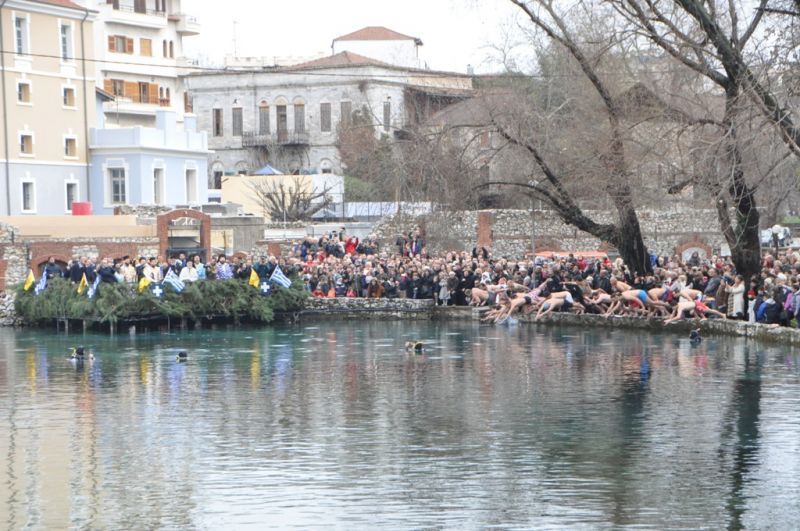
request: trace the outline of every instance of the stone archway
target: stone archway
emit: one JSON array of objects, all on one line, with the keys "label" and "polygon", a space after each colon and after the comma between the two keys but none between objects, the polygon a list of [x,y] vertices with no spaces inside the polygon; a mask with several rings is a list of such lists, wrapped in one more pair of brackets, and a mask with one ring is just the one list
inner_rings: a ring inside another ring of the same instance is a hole
[{"label": "stone archway", "polygon": [[683,261],[688,260],[694,252],[697,252],[701,259],[709,259],[712,255],[712,247],[708,244],[704,238],[693,234],[692,236],[682,239],[675,248],[675,254],[679,255]]},{"label": "stone archway", "polygon": [[169,246],[169,232],[170,222],[182,218],[190,218],[198,221],[200,225],[200,249],[204,250],[205,258],[207,260],[211,253],[211,217],[197,210],[191,209],[176,209],[157,216],[157,234],[159,241],[159,255],[166,256]]},{"label": "stone archway", "polygon": [[39,276],[42,272],[45,265],[52,256],[65,273],[67,265],[72,258],[73,257],[60,254],[52,254],[44,256],[44,255],[36,257],[31,260],[30,266],[36,276]]}]

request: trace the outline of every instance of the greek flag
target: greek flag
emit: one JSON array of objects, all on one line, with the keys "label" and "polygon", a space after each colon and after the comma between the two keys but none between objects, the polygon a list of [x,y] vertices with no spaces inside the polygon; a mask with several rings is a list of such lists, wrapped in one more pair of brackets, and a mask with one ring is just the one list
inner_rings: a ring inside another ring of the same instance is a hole
[{"label": "greek flag", "polygon": [[99,274],[97,274],[95,279],[91,286],[88,288],[87,295],[89,299],[92,299],[95,295],[101,279]]},{"label": "greek flag", "polygon": [[46,272],[47,271],[43,272],[41,277],[37,284],[35,286],[34,291],[35,295],[37,295],[41,293],[46,287],[47,281],[47,276]]},{"label": "greek flag", "polygon": [[183,291],[185,287],[185,283],[178,278],[178,277],[171,268],[165,277],[164,276],[163,282],[167,284],[177,293],[179,293]]},{"label": "greek flag", "polygon": [[276,267],[269,280],[271,284],[272,283],[277,284],[284,288],[288,288],[292,285],[291,280],[284,275],[279,266]]}]

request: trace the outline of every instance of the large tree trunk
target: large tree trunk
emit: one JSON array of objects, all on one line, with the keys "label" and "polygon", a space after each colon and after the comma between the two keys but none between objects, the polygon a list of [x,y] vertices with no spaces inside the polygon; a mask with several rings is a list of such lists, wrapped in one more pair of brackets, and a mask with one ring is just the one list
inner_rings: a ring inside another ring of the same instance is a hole
[{"label": "large tree trunk", "polygon": [[652,268],[648,252],[644,243],[638,218],[634,209],[629,208],[620,211],[620,220],[619,225],[615,227],[615,233],[614,238],[610,241],[618,250],[626,265],[636,274],[648,274],[652,272]]},{"label": "large tree trunk", "polygon": [[717,211],[721,229],[731,251],[731,258],[736,268],[737,273],[744,277],[748,290],[751,276],[760,272],[761,266],[761,251],[759,225],[759,213],[756,208],[756,202],[753,190],[748,186],[744,174],[742,156],[738,144],[735,111],[739,91],[736,83],[731,83],[726,89],[726,104],[724,124],[728,127],[727,144],[725,152],[730,166],[731,176],[727,190],[735,210],[735,222],[730,218],[729,205],[718,189]]}]

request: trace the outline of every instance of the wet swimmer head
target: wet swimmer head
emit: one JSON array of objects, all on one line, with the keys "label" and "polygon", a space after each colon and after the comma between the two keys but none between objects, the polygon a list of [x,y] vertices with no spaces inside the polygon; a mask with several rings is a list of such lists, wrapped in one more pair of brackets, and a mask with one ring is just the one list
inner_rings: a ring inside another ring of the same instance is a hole
[{"label": "wet swimmer head", "polygon": [[[71,360],[84,361],[87,357],[84,346],[79,346],[71,348],[70,357]],[[94,358],[93,354],[89,353],[87,358],[92,361]]]},{"label": "wet swimmer head", "polygon": [[699,344],[702,340],[701,333],[700,335],[700,330],[699,328],[691,331],[689,336],[691,344]]},{"label": "wet swimmer head", "polygon": [[405,343],[406,349],[407,350],[412,350],[418,353],[422,352],[424,348],[424,344],[420,341],[408,341]]},{"label": "wet swimmer head", "polygon": [[188,359],[188,355],[186,351],[180,351],[177,355],[176,357],[176,361],[181,362],[186,362]]}]

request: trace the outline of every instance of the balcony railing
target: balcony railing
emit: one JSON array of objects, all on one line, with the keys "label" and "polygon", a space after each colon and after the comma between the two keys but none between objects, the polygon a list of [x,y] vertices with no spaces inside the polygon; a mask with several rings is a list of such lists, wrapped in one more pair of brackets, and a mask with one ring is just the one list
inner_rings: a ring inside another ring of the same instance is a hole
[{"label": "balcony railing", "polygon": [[153,9],[145,9],[137,8],[132,5],[117,4],[113,4],[113,9],[117,11],[135,13],[157,16],[163,17],[167,16],[166,12]]},{"label": "balcony railing", "polygon": [[306,146],[310,144],[309,134],[304,132],[298,132],[278,131],[280,132],[269,134],[260,134],[253,132],[245,132],[242,136],[242,147],[267,147],[272,145],[285,146]]}]

